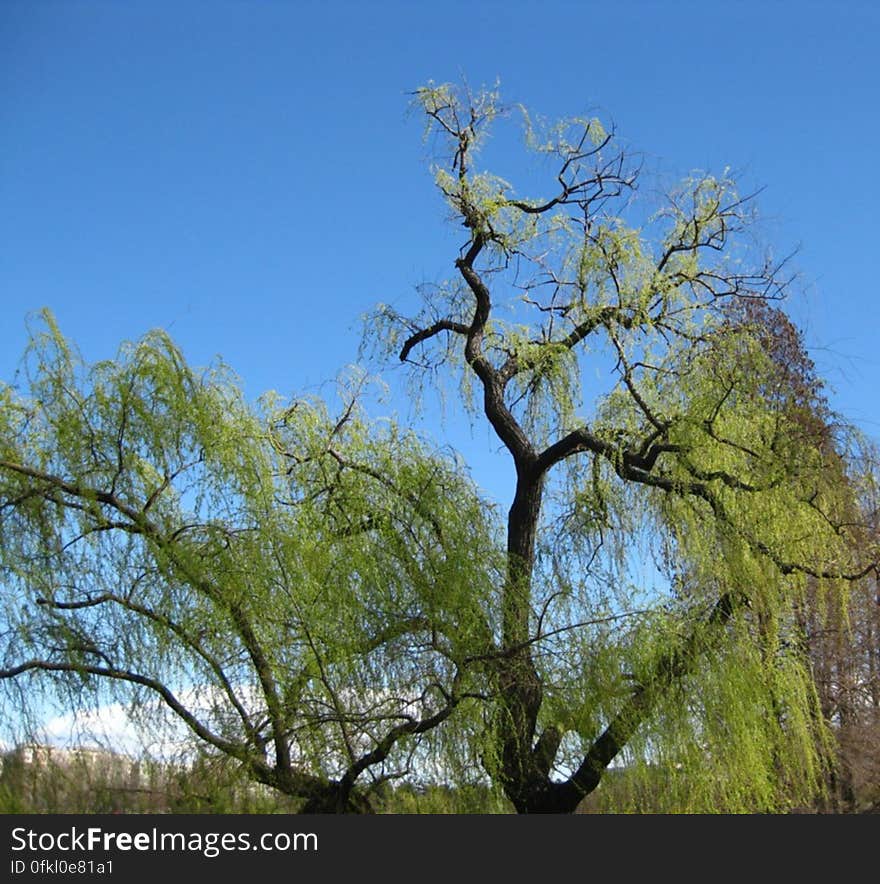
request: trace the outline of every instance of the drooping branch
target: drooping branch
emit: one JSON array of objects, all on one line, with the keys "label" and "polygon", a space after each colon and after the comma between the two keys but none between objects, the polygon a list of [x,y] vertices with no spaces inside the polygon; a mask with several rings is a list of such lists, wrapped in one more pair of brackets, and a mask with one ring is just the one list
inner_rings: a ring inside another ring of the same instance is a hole
[{"label": "drooping branch", "polygon": [[[115,494],[82,484],[67,481],[62,478],[28,466],[6,460],[0,460],[0,470],[4,470],[42,482],[49,489],[56,489],[74,498],[106,504],[131,520],[133,526],[139,528],[143,525],[149,524],[146,520],[144,514],[144,508],[135,508],[126,503]],[[45,492],[40,491],[41,496]]]},{"label": "drooping branch", "polygon": [[277,767],[284,775],[290,771],[290,758],[283,724],[282,705],[267,654],[256,634],[253,625],[241,605],[203,576],[194,573],[175,542],[167,537],[157,525],[147,517],[144,506],[133,506],[121,500],[117,495],[80,483],[74,483],[57,476],[20,464],[4,460],[0,464],[1,469],[42,482],[50,489],[56,489],[75,499],[102,503],[128,518],[131,523],[118,526],[123,530],[145,536],[164,552],[195,589],[227,611],[252,662],[269,709]]},{"label": "drooping branch", "polygon": [[194,635],[182,625],[174,620],[168,614],[158,612],[129,598],[108,591],[86,599],[74,602],[65,602],[42,597],[37,598],[36,603],[60,612],[80,610],[106,604],[115,604],[123,609],[152,622],[162,629],[167,630],[179,640],[183,646],[193,651],[210,669],[220,686],[226,699],[237,713],[248,738],[261,753],[265,750],[265,741],[253,724],[250,717],[238,697],[222,664],[212,655],[208,653],[198,635]]},{"label": "drooping branch", "polygon": [[10,679],[31,671],[37,671],[91,675],[136,685],[147,688],[158,696],[167,707],[179,718],[202,740],[226,754],[251,766],[259,765],[266,769],[262,772],[266,777],[270,773],[264,762],[258,762],[253,755],[241,745],[227,740],[212,731],[189,710],[166,685],[154,678],[129,670],[113,667],[89,665],[73,662],[54,662],[49,660],[33,659],[8,668],[0,669],[0,680]]}]

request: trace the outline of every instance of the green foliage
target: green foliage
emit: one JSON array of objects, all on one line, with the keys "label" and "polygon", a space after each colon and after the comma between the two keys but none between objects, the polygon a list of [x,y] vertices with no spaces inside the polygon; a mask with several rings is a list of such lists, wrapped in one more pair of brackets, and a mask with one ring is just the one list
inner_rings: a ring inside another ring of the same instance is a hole
[{"label": "green foliage", "polygon": [[859,442],[831,412],[798,331],[774,302],[785,296],[789,280],[743,236],[754,214],[728,173],[691,175],[651,214],[631,198],[639,171],[600,122],[584,116],[549,125],[521,110],[526,148],[541,164],[556,163],[545,197],[521,196],[512,182],[478,166],[492,129],[508,116],[496,89],[475,94],[432,83],[414,93],[436,156],[433,180],[463,238],[454,279],[422,288],[414,316],[381,304],[369,324],[374,351],[409,362],[415,391],[451,375],[471,416],[488,419],[515,465],[517,489],[506,530],[458,461],[392,421],[371,421],[359,403],[366,378],[355,373],[340,379],[338,410],[319,400],[268,395],[250,404],[226,365],[195,371],[162,331],[122,347],[116,359],[87,366],[45,313],[27,354],[27,392],[0,386],[0,618],[5,646],[0,682],[39,705],[42,689],[87,704],[123,700],[145,728],[175,718],[191,742],[208,748],[205,781],[243,777],[283,793],[302,809],[359,809],[410,810],[570,810],[606,776],[596,801],[617,810],[782,811],[820,795],[833,762],[828,716],[816,689],[805,635],[805,608],[845,612],[848,586],[877,566],[877,541],[863,515],[873,478],[854,458]]},{"label": "green foliage", "polygon": [[[320,402],[265,396],[257,409],[245,401],[233,375],[222,364],[201,372],[191,369],[166,335],[158,331],[122,348],[117,360],[85,366],[48,315],[28,354],[29,396],[4,387],[2,445],[2,586],[6,676],[25,660],[41,663],[21,673],[37,705],[41,690],[76,691],[82,704],[122,699],[146,722],[173,710],[195,736],[251,768],[251,775],[293,792],[300,787],[275,780],[265,764],[266,751],[286,753],[322,780],[339,777],[395,726],[427,717],[475,688],[465,658],[484,650],[493,630],[491,600],[497,586],[497,554],[485,507],[455,462],[389,422],[369,423],[345,386],[341,418]],[[457,750],[454,734],[475,726],[463,708],[448,735],[401,735],[375,776],[408,770],[418,752]]]},{"label": "green foliage", "polygon": [[[553,761],[557,779],[568,779],[610,728],[626,746],[615,753],[632,787],[664,778],[657,810],[781,810],[821,792],[830,761],[829,733],[818,707],[800,625],[807,577],[843,607],[850,582],[877,560],[876,540],[867,543],[857,498],[863,479],[854,463],[852,438],[830,411],[799,334],[775,302],[788,291],[783,266],[758,253],[746,232],[756,213],[729,175],[693,174],[650,214],[631,198],[637,171],[606,128],[592,118],[545,123],[521,108],[526,150],[557,164],[548,195],[519,197],[515,183],[479,168],[490,135],[507,115],[496,90],[479,94],[431,85],[417,94],[438,149],[435,185],[466,233],[456,278],[434,288],[413,317],[383,314],[397,335],[387,339],[419,376],[434,381],[445,364],[463,385],[465,403],[491,420],[517,465],[519,483],[538,462],[545,502],[533,551],[508,547],[508,557],[528,560],[530,617],[516,637],[531,649],[521,677],[524,692],[533,666],[540,689],[540,710],[535,721],[506,697],[507,744],[519,760],[507,761],[511,795],[520,787],[537,735],[555,729],[563,737]],[[509,743],[528,739],[528,752]],[[509,600],[522,590],[508,582]]]}]

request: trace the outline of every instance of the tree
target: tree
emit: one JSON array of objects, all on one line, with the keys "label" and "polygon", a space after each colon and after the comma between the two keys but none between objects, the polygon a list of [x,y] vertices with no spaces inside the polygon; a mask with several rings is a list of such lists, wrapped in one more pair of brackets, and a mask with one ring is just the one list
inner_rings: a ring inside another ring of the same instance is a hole
[{"label": "tree", "polygon": [[[830,775],[829,806],[846,811],[880,808],[880,586],[876,572],[854,583],[845,600],[829,599],[820,584],[811,580],[806,599],[799,614],[799,624],[814,672],[822,716],[831,724],[837,745],[839,762]],[[876,542],[880,529],[877,489],[877,452],[869,447],[862,454],[864,481],[858,489],[856,519],[865,527],[864,543]]]},{"label": "tree", "polygon": [[[374,341],[408,365],[416,382],[449,366],[462,382],[462,398],[492,429],[508,453],[517,486],[504,526],[455,459],[391,422],[370,422],[358,402],[361,380],[343,383],[340,414],[315,400],[285,401],[273,393],[251,407],[223,365],[201,373],[191,369],[166,335],[155,331],[108,362],[86,367],[46,314],[29,352],[29,393],[4,386],[0,447],[0,525],[5,651],[0,680],[16,696],[57,689],[75,698],[131,700],[145,721],[168,709],[198,743],[312,810],[368,810],[371,793],[389,781],[440,782],[477,794],[489,781],[520,812],[572,812],[612,765],[654,784],[661,774],[666,808],[775,810],[812,798],[825,780],[830,744],[798,618],[812,585],[841,589],[875,569],[877,549],[852,518],[856,470],[793,325],[773,304],[788,288],[783,264],[757,258],[746,237],[752,205],[726,176],[690,178],[649,218],[633,198],[639,172],[596,119],[577,119],[546,127],[522,112],[528,148],[553,168],[551,196],[532,200],[475,164],[489,129],[509,116],[495,91],[474,95],[431,84],[414,95],[439,155],[434,179],[465,239],[451,281],[422,290],[422,307],[412,318],[381,306]],[[607,388],[595,392],[590,366],[604,363]]]},{"label": "tree", "polygon": [[[506,564],[494,679],[496,751],[488,767],[518,811],[569,811],[597,786],[605,769],[629,747],[630,759],[687,771],[690,800],[733,806],[780,806],[792,780],[815,786],[823,752],[813,687],[803,653],[791,639],[792,610],[808,576],[824,583],[857,580],[876,566],[876,545],[861,547],[859,527],[848,521],[850,486],[821,398],[821,388],[793,325],[769,303],[786,295],[785,263],[755,255],[746,238],[752,219],[751,198],[739,196],[731,179],[703,175],[688,179],[648,218],[632,199],[639,172],[597,119],[573,119],[542,128],[521,108],[528,147],[554,166],[552,192],[534,199],[517,194],[508,182],[475,166],[479,150],[503,112],[497,91],[468,94],[430,83],[414,95],[439,152],[434,179],[456,222],[468,230],[452,280],[425,293],[422,309],[414,318],[383,308],[389,339],[416,370],[451,362],[462,373],[465,401],[486,418],[511,458],[517,485],[507,521]],[[599,620],[618,622],[645,592],[630,592],[626,574],[653,534],[669,575],[667,599],[631,626],[610,640]],[[582,415],[581,390],[589,382],[584,355],[604,360],[613,382]],[[693,782],[707,762],[716,768],[702,799]]]},{"label": "tree", "polygon": [[442,735],[447,745],[424,747],[420,738],[448,718],[479,689],[465,662],[477,637],[489,631],[488,603],[493,591],[494,552],[480,499],[453,462],[392,425],[367,425],[355,398],[362,381],[345,384],[343,415],[331,418],[323,403],[266,396],[257,409],[249,405],[226,367],[195,373],[163,332],[122,348],[117,359],[86,367],[47,314],[28,354],[29,397],[4,387],[0,455],[4,656],[1,672],[17,715],[46,690],[59,691],[67,707],[125,701],[146,727],[172,717],[208,751],[240,765],[252,779],[302,800],[305,810],[364,810],[369,789],[412,770],[429,750],[432,758],[448,754],[451,770],[471,760],[456,744],[473,724],[464,710]]}]

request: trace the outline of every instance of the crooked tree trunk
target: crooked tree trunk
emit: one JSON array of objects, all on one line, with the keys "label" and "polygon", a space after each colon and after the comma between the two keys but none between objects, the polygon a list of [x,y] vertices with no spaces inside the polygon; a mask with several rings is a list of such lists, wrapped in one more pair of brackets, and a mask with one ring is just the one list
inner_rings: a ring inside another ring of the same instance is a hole
[{"label": "crooked tree trunk", "polygon": [[553,782],[550,773],[562,736],[554,727],[547,728],[535,741],[537,721],[543,696],[542,684],[531,657],[529,639],[530,588],[534,561],[535,534],[541,503],[541,478],[539,474],[534,481],[519,480],[509,522],[509,546],[527,554],[510,557],[504,612],[505,647],[512,650],[501,676],[503,717],[502,738],[502,786],[518,813],[573,813],[582,800],[598,786],[606,769],[652,712],[665,690],[692,670],[703,649],[702,630],[707,627],[718,637],[740,606],[749,604],[746,595],[728,591],[717,600],[704,624],[696,625],[690,635],[659,658],[648,686],[637,686],[605,729],[595,740],[577,770],[565,782]]}]

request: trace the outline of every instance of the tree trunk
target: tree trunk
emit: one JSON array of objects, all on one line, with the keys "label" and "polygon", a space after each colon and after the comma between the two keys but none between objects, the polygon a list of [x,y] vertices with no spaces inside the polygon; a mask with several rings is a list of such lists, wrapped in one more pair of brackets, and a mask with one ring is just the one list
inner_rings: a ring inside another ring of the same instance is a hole
[{"label": "tree trunk", "polygon": [[535,470],[520,466],[515,496],[508,515],[507,571],[503,600],[503,652],[498,673],[501,704],[499,727],[501,758],[501,779],[506,794],[519,812],[530,812],[537,794],[546,792],[549,785],[548,772],[559,743],[550,746],[546,740],[533,750],[538,715],[542,701],[542,686],[531,655],[531,587],[535,556],[535,542],[542,501],[543,477]]}]

